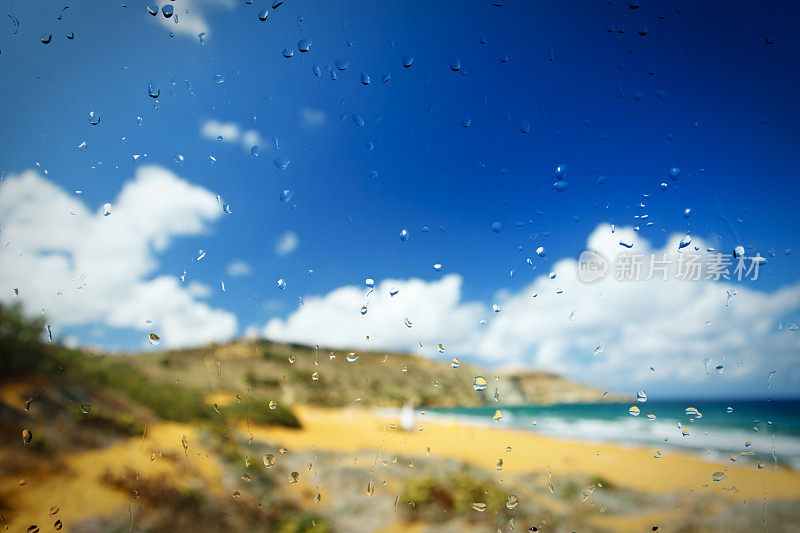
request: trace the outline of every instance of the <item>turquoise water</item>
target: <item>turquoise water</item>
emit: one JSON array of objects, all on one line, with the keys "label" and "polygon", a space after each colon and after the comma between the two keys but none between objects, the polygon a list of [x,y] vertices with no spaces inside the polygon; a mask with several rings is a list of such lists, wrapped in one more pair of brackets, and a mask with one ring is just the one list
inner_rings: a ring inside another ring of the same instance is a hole
[{"label": "turquoise water", "polygon": [[[426,409],[426,419],[450,418],[466,424],[527,430],[548,436],[586,442],[609,442],[645,446],[658,449],[665,453],[672,449],[690,451],[716,460],[722,458],[729,459],[731,454],[736,454],[736,462],[754,463],[760,461],[769,467],[777,462],[800,470],[800,400],[765,401],[656,401],[621,403],[583,404],[568,404],[549,406],[529,406],[434,409]],[[701,418],[685,414],[687,407],[694,407],[702,414]],[[640,416],[629,415],[629,408],[635,404],[640,410]],[[492,417],[498,408],[504,417],[498,422],[493,422]],[[655,419],[648,419],[647,414],[655,415]]]}]

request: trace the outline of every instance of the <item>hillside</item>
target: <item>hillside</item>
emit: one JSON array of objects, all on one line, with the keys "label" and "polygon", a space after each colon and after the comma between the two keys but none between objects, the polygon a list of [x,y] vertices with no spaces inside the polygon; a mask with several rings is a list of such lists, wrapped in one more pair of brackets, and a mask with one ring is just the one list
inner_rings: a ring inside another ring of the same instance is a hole
[{"label": "hillside", "polygon": [[[415,405],[431,407],[476,406],[492,403],[497,390],[499,403],[504,405],[570,403],[603,401],[603,391],[577,383],[550,373],[533,371],[498,373],[475,365],[461,364],[454,368],[448,360],[434,361],[417,355],[371,352],[352,353],[254,340],[241,340],[225,345],[213,345],[196,349],[139,354],[135,356],[114,356],[109,358],[127,360],[152,381],[178,383],[184,387],[201,390],[243,394],[248,390],[253,397],[276,401],[283,405],[308,404],[323,406],[346,406],[356,402],[368,406],[399,406],[410,400]],[[477,392],[472,388],[475,376],[484,376],[488,382],[485,391]],[[218,405],[230,401],[234,394],[211,396]]]}]

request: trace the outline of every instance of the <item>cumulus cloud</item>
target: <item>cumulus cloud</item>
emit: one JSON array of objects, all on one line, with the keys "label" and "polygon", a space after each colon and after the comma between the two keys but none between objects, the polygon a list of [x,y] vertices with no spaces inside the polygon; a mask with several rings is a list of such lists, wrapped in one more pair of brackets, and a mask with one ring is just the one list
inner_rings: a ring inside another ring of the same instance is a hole
[{"label": "cumulus cloud", "polygon": [[171,5],[174,9],[174,14],[168,18],[164,17],[161,12],[150,18],[151,22],[157,24],[176,35],[188,37],[200,43],[198,35],[202,33],[209,35],[211,30],[207,21],[207,15],[218,9],[233,9],[236,3],[232,0],[162,0],[152,4],[160,9],[165,5]]},{"label": "cumulus cloud", "polygon": [[228,264],[226,271],[229,276],[234,277],[241,277],[250,275],[252,271],[252,268],[250,264],[240,259],[237,259]]},{"label": "cumulus cloud", "polygon": [[[465,350],[476,341],[474,329],[482,315],[483,305],[476,303],[461,302],[462,277],[456,275],[448,275],[437,281],[429,282],[417,279],[403,280],[384,280],[370,293],[369,289],[352,286],[341,287],[321,297],[306,297],[301,307],[284,320],[276,318],[269,321],[263,330],[264,336],[275,340],[322,345],[340,349],[373,347],[394,350],[413,350],[419,341],[425,345],[443,343],[452,351]],[[361,310],[366,304],[368,313],[362,315]]]},{"label": "cumulus cloud", "polygon": [[104,217],[103,208],[93,209],[33,170],[10,176],[0,185],[0,222],[2,226],[0,256],[0,299],[11,300],[15,288],[26,311],[33,313],[44,309],[49,321],[55,326],[98,324],[113,327],[156,331],[166,347],[197,345],[213,340],[222,341],[231,338],[237,331],[236,316],[226,311],[212,308],[200,299],[211,293],[207,286],[196,283],[184,287],[175,276],[157,275],[157,254],[166,250],[174,238],[206,233],[208,224],[222,215],[214,194],[179,178],[168,170],[155,166],[142,166],[137,169],[134,179],[125,183],[116,199],[111,202],[111,213]]},{"label": "cumulus cloud", "polygon": [[[725,290],[734,291],[731,282],[707,280],[654,279],[637,281],[618,281],[611,270],[605,279],[587,285],[578,279],[576,259],[564,259],[550,265],[539,257],[536,271],[545,271],[519,292],[499,291],[491,302],[464,301],[461,295],[462,277],[450,274],[435,282],[416,279],[382,281],[368,297],[368,289],[347,285],[322,296],[304,297],[304,304],[284,319],[272,318],[260,332],[269,339],[345,348],[414,351],[423,343],[423,353],[440,357],[469,356],[494,366],[521,366],[541,368],[620,390],[638,390],[644,383],[668,391],[704,390],[707,380],[722,379],[714,370],[722,365],[725,382],[711,383],[722,388],[737,383],[755,383],[765,392],[767,371],[783,372],[790,383],[800,381],[795,361],[800,349],[800,338],[794,332],[776,329],[779,321],[800,307],[800,282],[769,292],[757,290],[757,282],[736,283],[735,294],[730,299]],[[587,247],[611,259],[620,252],[667,254],[675,260],[681,235],[672,236],[662,250],[653,250],[649,242],[627,227],[612,233],[609,226],[599,226],[588,238]],[[707,258],[705,243],[695,238],[692,247],[685,247],[680,254],[695,253]],[[619,240],[635,244],[631,250],[620,246]],[[447,349],[443,355],[436,355],[439,342]],[[413,323],[411,329],[404,324],[406,317]],[[490,309],[496,303],[501,312]],[[360,314],[366,304],[367,314]]]},{"label": "cumulus cloud", "polygon": [[299,239],[296,233],[292,231],[286,231],[277,239],[275,247],[275,253],[279,256],[283,257],[295,251],[299,244]]},{"label": "cumulus cloud", "polygon": [[252,129],[244,130],[236,123],[232,122],[225,123],[214,120],[206,120],[201,123],[200,134],[204,138],[216,141],[220,135],[225,143],[239,144],[249,154],[253,146],[263,147],[265,141],[258,131]]},{"label": "cumulus cloud", "polygon": [[300,108],[299,112],[301,125],[306,129],[311,130],[316,129],[324,125],[327,121],[327,113],[323,110],[310,108],[305,106]]}]

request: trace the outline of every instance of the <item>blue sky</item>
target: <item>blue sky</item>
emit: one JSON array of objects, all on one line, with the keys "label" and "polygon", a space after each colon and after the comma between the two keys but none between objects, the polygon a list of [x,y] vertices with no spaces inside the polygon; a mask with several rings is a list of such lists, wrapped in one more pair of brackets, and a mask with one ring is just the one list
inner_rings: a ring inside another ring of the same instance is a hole
[{"label": "blue sky", "polygon": [[[8,184],[31,169],[87,209],[86,225],[103,204],[116,204],[124,185],[153,174],[152,186],[139,188],[115,231],[98,230],[95,266],[106,261],[103,248],[122,259],[102,285],[109,291],[135,277],[149,296],[115,318],[100,302],[131,301],[133,296],[95,290],[94,311],[83,317],[52,301],[44,289],[25,299],[46,269],[13,267],[17,249],[36,249],[36,260],[46,261],[58,245],[44,245],[38,233],[67,226],[0,214],[6,226],[31,229],[25,239],[7,230],[2,283],[5,300],[19,284],[26,307],[49,310],[56,335],[118,349],[141,349],[149,330],[159,331],[163,347],[205,342],[209,330],[225,337],[265,331],[270,319],[287,319],[304,302],[348,286],[364,290],[364,278],[439,283],[449,274],[459,279],[441,298],[457,296],[453,307],[433,308],[425,349],[456,331],[457,356],[498,365],[541,366],[571,374],[575,363],[599,370],[604,362],[576,356],[581,344],[523,342],[505,359],[491,342],[479,350],[470,346],[471,327],[437,321],[437,313],[465,311],[465,322],[493,318],[490,305],[526,292],[560,260],[575,259],[598,228],[639,226],[639,248],[659,249],[680,233],[727,253],[738,245],[769,258],[758,281],[740,288],[733,306],[797,285],[798,227],[798,70],[797,3],[777,2],[732,7],[725,3],[646,4],[631,10],[626,2],[535,5],[525,2],[445,2],[422,6],[384,2],[286,2],[272,10],[267,2],[185,0],[174,3],[178,21],[148,14],[145,2],[110,2],[95,6],[9,2],[0,31],[0,61],[4,70],[0,167]],[[678,371],[620,377],[609,363],[606,376],[575,371],[574,376],[634,390],[646,384],[668,395],[678,376],[685,384],[677,391],[738,390],[763,395],[768,370],[781,369],[772,386],[787,393],[799,382],[796,335],[776,326],[799,320],[792,295],[784,311],[766,314],[774,333],[757,332],[734,348],[720,344],[724,329],[707,344],[688,340],[692,373],[703,358],[737,362],[751,352],[777,349],[775,360],[757,359],[734,381],[692,381]],[[176,281],[186,270],[186,281],[164,290],[199,313],[166,327],[148,282],[165,275]],[[301,338],[274,321],[277,337],[335,345],[324,325],[346,330],[322,303],[316,316],[297,323]],[[371,331],[375,349],[414,349],[417,338],[382,343],[379,323],[346,334],[341,344],[355,344]],[[196,222],[188,228],[177,221],[161,236],[158,223],[148,233],[137,230],[143,223],[181,214]],[[159,194],[164,205],[138,220],[136,206]],[[566,164],[568,190],[554,191],[554,168]],[[119,250],[103,246],[137,233],[142,242]],[[218,194],[232,213],[212,212],[207,202]],[[249,264],[250,274],[234,276],[227,272],[232,261]],[[125,274],[126,253],[144,261],[135,273]],[[54,210],[54,191],[40,196],[44,215]],[[220,144],[212,133],[216,124],[234,132]],[[80,269],[72,268],[61,285],[76,287]],[[735,283],[718,284],[721,308]],[[532,317],[508,316],[508,306],[498,316],[517,325]],[[25,192],[5,190],[6,201],[29,198]],[[519,336],[512,327],[499,337],[513,344]],[[277,243],[293,236],[297,244],[276,252]],[[725,324],[725,311],[714,310],[707,318]],[[249,152],[253,136],[260,138],[257,158]],[[438,290],[422,284],[419,301]],[[312,41],[308,53],[297,50],[301,39]],[[677,182],[668,177],[670,167],[682,169]],[[89,111],[101,114],[100,124],[90,125]],[[291,202],[280,202],[285,189],[293,191]],[[546,259],[535,256],[538,245],[547,248]],[[161,92],[156,100],[148,96],[148,85]],[[781,334],[778,346],[761,343]],[[273,162],[291,161],[283,171]],[[749,323],[730,321],[739,331]]]}]

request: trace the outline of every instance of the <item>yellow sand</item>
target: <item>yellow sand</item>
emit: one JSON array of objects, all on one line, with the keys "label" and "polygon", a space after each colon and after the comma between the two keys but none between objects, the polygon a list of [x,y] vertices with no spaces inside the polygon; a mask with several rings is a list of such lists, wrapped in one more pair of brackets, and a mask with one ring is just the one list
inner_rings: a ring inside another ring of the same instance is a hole
[{"label": "yellow sand", "polygon": [[[499,457],[504,461],[502,476],[529,473],[546,473],[549,467],[553,475],[579,473],[603,478],[614,484],[652,493],[679,491],[711,492],[725,494],[738,499],[764,498],[766,493],[771,498],[797,498],[800,487],[800,473],[784,467],[770,473],[771,465],[759,471],[753,463],[733,463],[721,464],[704,461],[688,454],[664,451],[662,458],[655,460],[651,450],[638,447],[625,448],[608,444],[597,445],[562,441],[538,435],[533,431],[519,431],[478,428],[425,422],[424,416],[417,419],[418,431],[407,432],[391,428],[396,420],[384,420],[358,409],[326,410],[305,407],[295,410],[304,429],[253,427],[249,428],[257,439],[276,443],[292,449],[315,449],[344,452],[376,451],[382,446],[384,456],[407,455],[425,456],[429,446],[432,459],[438,456],[459,460],[494,472]],[[712,481],[712,473],[725,470],[726,479],[719,483]],[[722,488],[738,488],[738,493],[723,492]]]},{"label": "yellow sand", "polygon": [[[204,480],[208,490],[216,493],[222,471],[205,451],[196,447],[196,432],[192,427],[169,423],[160,423],[148,428],[146,437],[132,438],[103,449],[90,450],[60,458],[66,463],[66,470],[43,473],[29,473],[19,476],[0,475],[0,490],[10,511],[8,518],[18,531],[23,531],[31,524],[37,524],[42,531],[49,530],[55,521],[61,519],[65,529],[85,518],[127,514],[131,496],[127,493],[108,486],[100,481],[107,471],[121,476],[129,467],[143,477],[154,478],[164,475],[171,476],[175,485],[184,486],[191,478]],[[183,450],[182,439],[184,435],[188,438],[188,454]],[[52,505],[60,508],[54,516],[48,516]]]},{"label": "yellow sand", "polygon": [[[245,437],[251,431],[258,440],[286,447],[291,451],[309,449],[356,454],[381,450],[384,457],[405,456],[426,456],[428,446],[432,460],[438,457],[459,460],[491,471],[502,477],[528,473],[545,474],[550,468],[558,492],[558,477],[567,473],[601,477],[615,484],[653,493],[694,491],[720,493],[736,499],[796,498],[800,487],[800,473],[784,468],[775,471],[759,470],[752,464],[717,464],[704,461],[687,454],[665,452],[661,459],[654,459],[650,450],[636,447],[626,448],[613,445],[593,445],[555,440],[527,431],[476,428],[440,423],[428,423],[420,416],[418,430],[406,432],[392,427],[394,420],[383,420],[364,409],[321,409],[302,407],[295,410],[303,429],[241,425],[240,430]],[[171,423],[159,423],[148,426],[146,438],[132,438],[100,450],[89,450],[62,458],[68,469],[54,473],[27,473],[23,476],[12,476],[0,472],[0,492],[9,510],[6,517],[16,531],[36,522],[44,531],[58,518],[67,527],[89,517],[127,515],[130,495],[99,482],[107,469],[119,475],[129,467],[144,477],[169,476],[178,487],[198,479],[214,494],[223,494],[221,467],[205,451],[197,447],[197,431],[190,426]],[[612,522],[616,530],[640,530],[657,517],[648,515],[614,518],[602,513],[605,526]],[[720,483],[712,482],[711,473],[725,469],[727,479]],[[48,511],[53,504],[61,508],[56,516],[48,517]],[[189,447],[186,457],[181,442],[183,434],[187,436]],[[722,487],[736,486],[739,492],[734,494],[722,492]],[[501,473],[495,471],[499,457],[505,462]],[[21,477],[28,483],[20,486]]]}]

